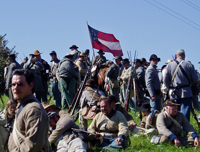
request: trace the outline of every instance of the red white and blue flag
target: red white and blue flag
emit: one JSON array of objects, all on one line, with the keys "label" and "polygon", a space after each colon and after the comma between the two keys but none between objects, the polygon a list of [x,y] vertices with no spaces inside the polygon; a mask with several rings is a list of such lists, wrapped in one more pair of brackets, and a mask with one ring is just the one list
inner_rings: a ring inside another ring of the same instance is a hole
[{"label": "red white and blue flag", "polygon": [[88,27],[90,34],[93,48],[97,49],[101,50],[100,49],[104,51],[105,52],[109,52],[113,54],[115,56],[123,56],[123,53],[120,45],[119,40],[116,39],[113,34],[104,33],[95,29],[94,29],[88,25]]}]

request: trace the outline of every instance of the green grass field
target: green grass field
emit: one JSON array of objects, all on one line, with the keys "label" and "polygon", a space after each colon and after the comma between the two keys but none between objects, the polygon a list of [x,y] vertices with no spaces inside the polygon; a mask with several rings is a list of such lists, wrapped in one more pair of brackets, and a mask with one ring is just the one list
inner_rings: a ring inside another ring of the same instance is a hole
[{"label": "green grass field", "polygon": [[[131,144],[128,148],[127,147],[124,151],[123,149],[122,152],[133,152],[131,151],[139,152],[170,152],[185,152],[192,151],[197,150],[195,151],[200,151],[200,147],[196,148],[193,147],[195,146],[177,147],[172,146],[174,145],[168,144],[164,144],[160,145],[160,144],[157,145],[150,143],[151,138],[150,136],[146,136],[134,137],[131,135],[130,134]],[[194,127],[197,131],[199,135],[199,129],[195,119],[192,117],[192,113],[191,112],[191,117],[190,122]],[[4,102],[4,106],[0,100],[0,108],[3,110],[6,104],[9,99],[7,96],[1,95]],[[132,111],[130,112],[137,124],[139,124],[139,118],[136,118],[135,115],[136,114]],[[87,151],[95,152],[101,150],[97,147],[93,148],[95,149],[90,149]],[[50,103],[53,104],[53,100],[52,98]],[[200,113],[196,111],[197,116]],[[78,121],[75,123],[79,124]],[[137,116],[139,114],[137,113],[136,113]],[[91,121],[88,122],[91,123]]]}]

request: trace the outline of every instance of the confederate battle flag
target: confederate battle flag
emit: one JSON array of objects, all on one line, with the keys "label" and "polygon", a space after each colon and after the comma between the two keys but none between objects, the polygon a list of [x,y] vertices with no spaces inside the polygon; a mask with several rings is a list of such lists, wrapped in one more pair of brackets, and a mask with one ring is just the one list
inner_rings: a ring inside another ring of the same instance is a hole
[{"label": "confederate battle flag", "polygon": [[101,50],[100,49],[104,51],[105,52],[109,52],[113,54],[114,56],[118,55],[119,56],[123,56],[123,53],[120,45],[119,40],[116,39],[113,34],[104,33],[95,29],[94,29],[88,25],[88,27],[90,34],[93,48],[97,49]]}]

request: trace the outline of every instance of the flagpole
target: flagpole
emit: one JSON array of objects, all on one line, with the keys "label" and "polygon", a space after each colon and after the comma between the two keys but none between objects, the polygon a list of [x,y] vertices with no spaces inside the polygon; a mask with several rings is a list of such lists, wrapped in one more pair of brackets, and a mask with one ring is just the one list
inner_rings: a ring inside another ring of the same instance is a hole
[{"label": "flagpole", "polygon": [[[92,41],[91,34],[89,29],[87,19],[86,21],[87,25],[90,37],[91,43],[92,46]],[[92,47],[93,51],[93,55],[92,60],[92,62],[95,56],[95,54],[93,46]]]}]

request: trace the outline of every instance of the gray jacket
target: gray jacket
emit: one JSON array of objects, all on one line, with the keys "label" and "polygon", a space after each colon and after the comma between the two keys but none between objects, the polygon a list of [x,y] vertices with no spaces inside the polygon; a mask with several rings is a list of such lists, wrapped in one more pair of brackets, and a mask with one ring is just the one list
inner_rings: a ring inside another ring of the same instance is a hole
[{"label": "gray jacket", "polygon": [[8,70],[8,72],[6,82],[6,88],[9,88],[11,83],[12,74],[14,70],[18,69],[22,69],[21,65],[17,62],[15,61],[14,61],[9,65]]},{"label": "gray jacket", "polygon": [[51,76],[55,77],[56,76],[56,72],[59,65],[60,60],[58,59],[54,59],[56,60],[52,60],[51,63],[50,70]]},{"label": "gray jacket", "polygon": [[111,79],[117,79],[118,75],[119,77],[120,71],[119,66],[115,64],[112,64],[109,68],[107,72],[106,73],[107,77],[109,77]]},{"label": "gray jacket", "polygon": [[140,66],[136,68],[137,82],[140,84],[137,84],[141,87],[146,88],[145,81],[145,70],[143,66]]},{"label": "gray jacket", "polygon": [[41,77],[41,70],[45,68],[44,67],[42,63],[38,61],[33,63],[29,62],[31,63],[27,63],[24,65],[24,69],[31,70],[29,71],[33,72],[35,77],[34,78],[34,84],[35,92],[43,91],[44,90]]},{"label": "gray jacket", "polygon": [[[178,70],[175,76],[173,81],[171,83],[172,78],[177,66],[177,64],[174,60],[174,62],[169,63],[166,68],[166,74],[165,74],[163,79],[164,83],[167,87],[169,89],[171,85],[171,87],[175,87],[179,86],[188,85],[188,87],[180,87],[182,88],[178,90],[178,96],[181,98],[192,97],[192,91],[188,84],[190,84],[188,80],[179,67]],[[179,58],[176,60],[180,63],[182,61],[183,61],[181,65],[187,74],[190,80],[190,82],[194,82],[198,81],[198,77],[193,65],[191,63],[180,58]]]},{"label": "gray jacket", "polygon": [[160,90],[161,85],[160,84],[158,73],[156,69],[157,66],[155,66],[151,64],[149,64],[151,65],[147,68],[145,76],[145,80],[146,86],[150,95],[150,97],[156,96],[156,95],[155,91],[158,90]]},{"label": "gray jacket", "polygon": [[78,80],[79,76],[79,74],[74,68],[74,64],[70,59],[66,58],[65,58],[61,60],[59,64],[59,77],[68,78],[70,79],[74,77],[74,78]]}]

